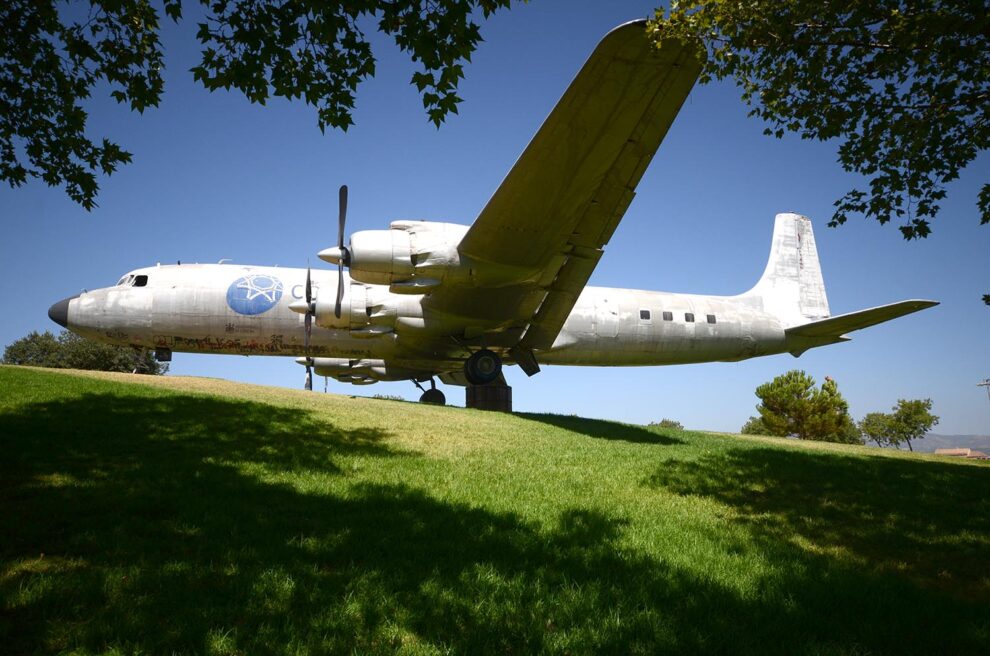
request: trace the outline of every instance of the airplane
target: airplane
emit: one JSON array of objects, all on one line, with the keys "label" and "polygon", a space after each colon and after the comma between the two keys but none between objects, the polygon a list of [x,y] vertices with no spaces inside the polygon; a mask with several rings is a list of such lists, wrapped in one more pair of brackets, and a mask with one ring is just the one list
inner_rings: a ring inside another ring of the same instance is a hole
[{"label": "airplane", "polygon": [[89,339],[153,350],[159,360],[170,360],[173,352],[292,356],[306,368],[306,389],[312,389],[312,373],[357,385],[388,381],[411,381],[423,392],[419,401],[443,405],[447,400],[435,381],[465,387],[469,407],[512,410],[502,365],[517,365],[530,377],[544,365],[643,366],[738,360],[787,352],[797,356],[809,349],[848,340],[848,333],[936,305],[930,300],[913,300],[831,317],[810,219],[794,213],[777,214],[765,273],[751,290],[735,296],[710,296],[586,286],[634,194],[635,188],[699,75],[701,63],[695,49],[670,39],[655,48],[639,20],[621,25],[605,35],[472,225],[407,220],[393,221],[387,230],[359,230],[344,244],[348,190],[339,188],[338,244],[317,254],[338,271],[221,264],[181,264],[140,268],[125,274],[115,286],[85,292],[57,302],[48,310],[51,320]]}]

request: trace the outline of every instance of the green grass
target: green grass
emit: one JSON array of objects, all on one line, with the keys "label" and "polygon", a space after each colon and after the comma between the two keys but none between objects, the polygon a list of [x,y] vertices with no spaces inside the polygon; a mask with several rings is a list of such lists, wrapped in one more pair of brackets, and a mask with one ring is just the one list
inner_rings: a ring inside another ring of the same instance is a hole
[{"label": "green grass", "polygon": [[0,650],[4,653],[414,654],[639,653],[843,654],[990,653],[990,466],[875,450],[650,428],[554,415],[506,415],[391,401],[296,392],[199,379],[90,376],[0,366]]}]

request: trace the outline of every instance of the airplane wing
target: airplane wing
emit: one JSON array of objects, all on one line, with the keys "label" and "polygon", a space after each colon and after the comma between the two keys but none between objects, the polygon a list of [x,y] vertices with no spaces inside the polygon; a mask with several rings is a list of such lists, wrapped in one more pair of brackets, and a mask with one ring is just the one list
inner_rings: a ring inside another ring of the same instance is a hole
[{"label": "airplane wing", "polygon": [[[476,317],[480,326],[491,326],[499,317],[504,321],[497,329],[523,335],[520,346],[527,349],[550,347],[595,267],[634,194],[634,190],[698,76],[701,67],[694,50],[670,40],[657,49],[646,36],[644,21],[635,21],[615,28],[601,41],[460,243],[459,250],[479,271],[500,273],[480,275],[481,287],[437,290],[434,308],[468,318]],[[504,271],[505,284],[496,280]]]}]

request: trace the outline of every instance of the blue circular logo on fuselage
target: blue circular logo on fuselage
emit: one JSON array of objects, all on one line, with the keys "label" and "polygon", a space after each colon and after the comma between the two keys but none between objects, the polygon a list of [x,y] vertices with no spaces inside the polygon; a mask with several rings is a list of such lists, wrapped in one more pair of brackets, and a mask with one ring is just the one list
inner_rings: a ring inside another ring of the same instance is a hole
[{"label": "blue circular logo on fuselage", "polygon": [[247,315],[256,315],[266,312],[276,305],[282,296],[283,288],[281,281],[272,276],[258,274],[245,276],[236,280],[229,286],[226,297],[228,306],[238,314]]}]

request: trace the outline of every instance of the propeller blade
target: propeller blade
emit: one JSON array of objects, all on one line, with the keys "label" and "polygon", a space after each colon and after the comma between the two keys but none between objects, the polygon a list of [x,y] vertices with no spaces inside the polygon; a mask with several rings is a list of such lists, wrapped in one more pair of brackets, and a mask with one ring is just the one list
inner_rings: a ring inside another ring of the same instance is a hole
[{"label": "propeller blade", "polygon": [[312,391],[312,375],[311,368],[307,363],[306,371],[305,390]]},{"label": "propeller blade", "polygon": [[339,213],[338,236],[338,246],[342,251],[344,247],[343,241],[344,237],[347,206],[348,189],[346,185],[342,185],[339,190]]},{"label": "propeller blade", "polygon": [[343,262],[338,265],[338,283],[336,299],[334,313],[335,311],[335,317],[339,319],[341,316],[341,308],[344,292]]},{"label": "propeller blade", "polygon": [[304,350],[307,357],[309,356],[310,343],[311,337],[312,316],[311,312],[307,312],[304,319],[305,330],[304,335]]},{"label": "propeller blade", "polygon": [[306,306],[306,312],[304,318],[304,348],[305,354],[308,359],[310,346],[314,302],[312,298],[311,269],[307,265],[307,274],[305,286]]}]

